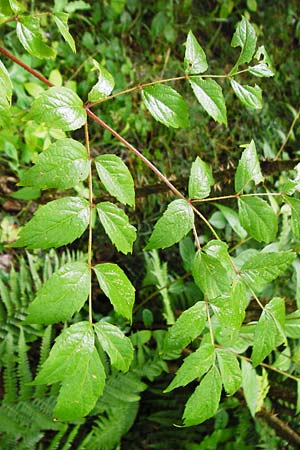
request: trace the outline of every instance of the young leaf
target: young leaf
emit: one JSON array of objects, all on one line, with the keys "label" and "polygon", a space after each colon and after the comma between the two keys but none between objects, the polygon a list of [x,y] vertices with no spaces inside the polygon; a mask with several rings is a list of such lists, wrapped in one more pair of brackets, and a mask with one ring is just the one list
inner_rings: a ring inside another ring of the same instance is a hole
[{"label": "young leaf", "polygon": [[248,71],[253,75],[259,77],[273,77],[274,75],[274,73],[270,68],[266,62],[262,62],[254,66],[249,67]]},{"label": "young leaf", "polygon": [[142,98],[147,108],[154,118],[168,127],[170,126],[176,128],[182,127],[184,128],[189,126],[189,117],[187,105],[180,94],[169,86],[160,84],[154,86],[150,86],[143,89],[142,94]]},{"label": "young leaf", "polygon": [[178,199],[171,202],[161,218],[158,221],[155,226],[145,250],[149,250],[169,247],[183,239],[193,227],[194,221],[194,214],[192,208],[188,202],[182,199]]},{"label": "young leaf", "polygon": [[122,159],[115,155],[104,154],[95,158],[95,163],[98,175],[106,190],[113,196],[117,198],[121,203],[131,205],[129,206],[134,206],[135,202],[135,198],[134,183],[131,174]]},{"label": "young leaf", "polygon": [[95,60],[93,60],[94,65],[98,73],[98,81],[88,94],[88,98],[89,102],[96,102],[103,99],[110,95],[113,89],[115,84],[113,76],[103,67],[99,65],[99,63]]},{"label": "young leaf", "polygon": [[34,216],[21,230],[17,242],[12,245],[12,247],[26,247],[30,249],[40,248],[44,249],[52,247],[58,247],[72,242],[81,236],[87,227],[89,222],[90,209],[88,201],[84,199],[76,197],[67,197],[52,201],[45,205],[39,207]]},{"label": "young leaf", "polygon": [[64,39],[70,47],[73,52],[76,53],[76,49],[75,42],[72,36],[69,31],[68,22],[69,15],[67,13],[61,12],[56,12],[53,16],[54,20],[59,31],[63,37]]},{"label": "young leaf", "polygon": [[217,368],[214,365],[206,375],[205,375],[200,384],[188,400],[186,404],[183,417],[185,426],[190,426],[199,424],[213,416],[214,416],[218,408],[220,400],[222,388],[222,383],[220,374]]},{"label": "young leaf", "polygon": [[184,64],[186,73],[191,74],[199,74],[204,72],[207,70],[208,66],[205,54],[191,30],[189,32],[187,37]]},{"label": "young leaf", "polygon": [[65,87],[52,87],[45,91],[37,98],[33,101],[30,113],[30,118],[39,122],[44,122],[49,127],[59,128],[64,131],[68,131],[75,130],[82,127],[86,121],[86,112],[83,106],[82,100],[78,97],[76,93],[70,89]]},{"label": "young leaf", "polygon": [[250,23],[244,16],[238,24],[235,32],[232,39],[231,44],[232,47],[236,47],[241,46],[241,53],[236,63],[231,72],[233,74],[237,72],[238,66],[244,63],[248,63],[251,61],[255,51],[257,39],[254,27]]},{"label": "young leaf", "polygon": [[191,169],[188,187],[189,197],[192,199],[201,199],[206,197],[210,194],[211,187],[214,183],[214,179],[213,179],[211,167],[207,165],[204,161],[203,162],[199,156],[193,163]]},{"label": "young leaf", "polygon": [[0,60],[0,111],[8,108],[11,106],[12,92],[12,88],[13,88],[11,80],[8,72],[6,68]]},{"label": "young leaf", "polygon": [[128,371],[133,358],[133,347],[129,338],[125,336],[123,332],[116,326],[104,321],[101,321],[95,324],[95,331],[98,338],[101,346],[105,352],[109,355],[110,360],[113,367],[124,372]]},{"label": "young leaf", "polygon": [[241,102],[243,104],[247,107],[249,108],[256,109],[261,109],[262,107],[262,91],[260,87],[256,85],[254,86],[242,85],[238,83],[234,80],[231,80],[231,85],[236,95]]},{"label": "young leaf", "polygon": [[245,239],[247,237],[247,233],[246,231],[241,225],[239,217],[236,211],[226,206],[215,203],[214,202],[214,206],[216,206],[222,213],[224,217],[231,227],[237,234],[241,239]]},{"label": "young leaf", "polygon": [[276,297],[271,300],[265,307],[256,326],[254,336],[253,350],[251,356],[254,367],[261,363],[276,347],[286,341],[284,330],[285,314],[285,304],[284,299]]},{"label": "young leaf", "polygon": [[16,30],[18,38],[20,42],[26,50],[32,55],[41,59],[46,58],[55,58],[56,52],[43,41],[40,26],[39,18],[31,16],[23,16],[18,18]]},{"label": "young leaf", "polygon": [[117,313],[122,315],[131,321],[132,319],[132,312],[135,296],[135,289],[123,271],[118,265],[110,263],[104,263],[94,266],[94,270],[96,274],[100,287],[109,299]]},{"label": "young leaf", "polygon": [[89,294],[91,280],[90,279],[90,269],[88,264],[80,262],[74,262],[65,265],[52,275],[52,277],[45,282],[39,290],[34,300],[29,306],[26,322],[30,323],[45,324],[50,324],[67,320],[76,312],[82,308]]},{"label": "young leaf", "polygon": [[242,359],[242,384],[244,395],[252,417],[255,417],[256,412],[260,411],[263,405],[264,400],[267,395],[269,387],[267,372],[262,368],[262,376],[258,376],[255,370],[251,364],[247,360]]},{"label": "young leaf", "polygon": [[277,233],[278,225],[277,217],[271,206],[264,200],[258,197],[243,197],[238,199],[239,216],[241,224],[251,237],[260,242],[264,242],[268,243],[274,241]]},{"label": "young leaf", "polygon": [[239,161],[235,176],[235,188],[236,192],[242,192],[246,187],[252,179],[256,185],[263,182],[264,178],[261,172],[260,166],[256,149],[255,143],[252,139],[250,143],[243,152],[241,157]]},{"label": "young leaf", "polygon": [[220,349],[216,349],[216,353],[219,367],[223,384],[226,391],[228,395],[233,395],[241,385],[242,381],[242,376],[239,364],[236,356],[228,351]]},{"label": "young leaf", "polygon": [[126,255],[129,251],[131,254],[133,244],[136,238],[136,231],[135,227],[130,224],[128,217],[123,210],[118,207],[112,203],[108,202],[101,202],[96,205],[97,211],[101,222],[105,230],[112,242],[116,247],[118,251],[120,251]]},{"label": "young leaf", "polygon": [[21,179],[19,184],[25,186],[34,186],[43,189],[55,188],[62,189],[67,189],[73,187],[81,181],[87,178],[89,172],[90,162],[85,147],[80,143],[72,139],[62,139],[55,142],[47,148],[44,152],[40,153],[34,166],[21,175]]},{"label": "young leaf", "polygon": [[206,112],[216,121],[227,126],[227,115],[226,106],[221,86],[213,80],[209,78],[204,80],[199,77],[199,79],[194,78],[189,80],[193,91],[197,99]]}]

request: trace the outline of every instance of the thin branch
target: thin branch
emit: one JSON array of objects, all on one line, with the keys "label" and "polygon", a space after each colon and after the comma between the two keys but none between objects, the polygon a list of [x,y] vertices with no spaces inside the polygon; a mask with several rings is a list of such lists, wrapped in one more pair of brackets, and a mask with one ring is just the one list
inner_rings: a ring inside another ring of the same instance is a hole
[{"label": "thin branch", "polygon": [[290,137],[293,132],[294,127],[300,116],[300,107],[294,118],[285,139],[282,144],[279,150],[274,159],[274,161],[278,160],[278,159],[280,155],[281,154],[290,138]]},{"label": "thin branch", "polygon": [[[87,120],[84,126],[85,136],[85,142],[89,163],[88,187],[89,191],[89,216],[88,239],[88,262],[90,269],[90,276],[92,276],[92,217],[94,205],[93,200],[92,178],[91,157],[89,138],[88,125]],[[89,321],[92,325],[92,283],[90,283],[89,300],[88,299],[89,309]]]}]

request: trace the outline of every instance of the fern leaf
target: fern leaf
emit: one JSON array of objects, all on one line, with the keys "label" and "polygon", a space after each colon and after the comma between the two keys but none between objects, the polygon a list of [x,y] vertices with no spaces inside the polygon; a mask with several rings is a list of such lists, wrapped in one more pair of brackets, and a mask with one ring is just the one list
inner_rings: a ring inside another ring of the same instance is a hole
[{"label": "fern leaf", "polygon": [[[45,329],[41,344],[40,351],[40,357],[38,365],[37,372],[39,371],[43,363],[45,362],[49,355],[51,343],[52,326],[50,325]],[[46,385],[37,385],[35,388],[35,397],[41,397],[44,395],[48,388]]]},{"label": "fern leaf", "polygon": [[10,293],[8,288],[0,278],[0,293],[1,301],[4,305],[6,309],[7,313],[7,316],[12,316],[14,311],[13,310],[13,305],[11,299]]},{"label": "fern leaf", "polygon": [[19,382],[19,398],[22,400],[28,399],[32,394],[33,390],[32,386],[27,385],[32,381],[32,376],[30,368],[28,359],[26,343],[23,330],[21,327],[19,336],[18,347],[18,365],[17,370]]},{"label": "fern leaf", "polygon": [[4,363],[4,369],[3,373],[4,385],[4,393],[3,402],[11,402],[17,400],[17,384],[16,369],[16,365],[15,350],[12,335],[9,334],[6,339],[6,350],[4,358],[3,357]]}]

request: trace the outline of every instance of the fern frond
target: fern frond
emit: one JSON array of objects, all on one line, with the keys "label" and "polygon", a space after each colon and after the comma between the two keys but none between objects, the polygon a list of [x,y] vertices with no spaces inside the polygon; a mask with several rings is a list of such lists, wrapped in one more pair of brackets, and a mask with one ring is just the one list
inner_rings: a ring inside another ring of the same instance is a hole
[{"label": "fern frond", "polygon": [[18,363],[17,370],[19,382],[19,398],[22,400],[28,399],[32,394],[33,390],[32,386],[27,385],[32,381],[32,376],[29,364],[27,352],[27,348],[23,330],[21,327],[20,334],[18,344]]},{"label": "fern frond", "polygon": [[[41,344],[40,351],[40,357],[37,369],[37,373],[39,371],[43,363],[44,363],[48,356],[50,351],[51,342],[52,326],[50,325],[45,329]],[[44,395],[48,388],[46,385],[37,385],[35,389],[35,397],[41,397]]]},{"label": "fern frond", "polygon": [[6,311],[6,315],[9,316],[13,315],[14,309],[13,310],[13,305],[11,299],[10,293],[8,288],[0,278],[0,297],[2,304],[4,304]]},{"label": "fern frond", "polygon": [[12,336],[8,335],[6,340],[4,360],[4,368],[3,372],[4,386],[4,393],[3,402],[11,402],[17,400],[17,388],[16,365],[16,361],[15,350]]},{"label": "fern frond", "polygon": [[62,428],[58,431],[51,441],[51,442],[47,447],[48,450],[54,450],[58,449],[62,438],[68,429],[68,425],[64,424]]},{"label": "fern frond", "polygon": [[71,448],[78,433],[80,428],[80,425],[76,425],[70,432],[68,436],[64,445],[61,450],[67,450]]}]

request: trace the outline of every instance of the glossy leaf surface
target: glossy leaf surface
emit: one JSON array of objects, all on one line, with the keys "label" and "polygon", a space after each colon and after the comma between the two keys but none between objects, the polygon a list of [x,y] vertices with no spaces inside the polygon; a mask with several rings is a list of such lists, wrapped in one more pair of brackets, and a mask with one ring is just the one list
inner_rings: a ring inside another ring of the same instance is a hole
[{"label": "glossy leaf surface", "polygon": [[221,349],[216,349],[216,353],[222,381],[224,388],[228,395],[233,395],[238,389],[241,385],[242,381],[242,376],[239,364],[236,356],[232,352]]},{"label": "glossy leaf surface", "polygon": [[212,169],[198,156],[193,163],[191,169],[188,187],[189,198],[194,199],[201,199],[206,197],[210,194],[211,186],[215,183],[212,175]]},{"label": "glossy leaf surface", "polygon": [[69,31],[68,22],[69,15],[67,13],[61,12],[56,12],[53,16],[55,22],[57,26],[59,31],[63,37],[64,39],[70,47],[73,52],[76,53],[76,49],[75,42],[72,36]]},{"label": "glossy leaf surface", "polygon": [[206,56],[203,50],[191,30],[189,32],[187,37],[185,55],[184,60],[184,64],[186,73],[191,74],[195,74],[202,73],[206,71],[208,67]]},{"label": "glossy leaf surface", "polygon": [[110,95],[113,89],[115,84],[113,76],[103,67],[95,60],[93,60],[96,69],[98,73],[98,81],[88,94],[88,98],[89,102],[96,102],[105,98]]},{"label": "glossy leaf surface", "polygon": [[234,80],[231,80],[231,85],[236,95],[243,105],[244,104],[247,108],[257,109],[257,110],[262,108],[262,91],[260,87],[256,85],[254,86],[242,85],[238,83]]},{"label": "glossy leaf surface", "polygon": [[249,235],[258,241],[267,243],[272,242],[275,238],[277,233],[278,225],[277,217],[271,206],[264,200],[258,197],[242,197],[238,199],[239,216],[242,227],[247,231]]},{"label": "glossy leaf surface", "polygon": [[261,171],[257,153],[255,144],[253,139],[243,152],[238,165],[235,176],[235,188],[236,192],[242,192],[246,187],[252,179],[256,185],[263,182],[264,178]]},{"label": "glossy leaf surface", "polygon": [[18,19],[17,24],[16,30],[18,38],[21,43],[27,52],[28,51],[31,55],[42,59],[45,58],[52,58],[56,55],[55,51],[44,42],[41,34],[39,18],[30,16],[23,16]]},{"label": "glossy leaf surface", "polygon": [[232,47],[241,47],[241,52],[239,57],[233,69],[232,68],[232,73],[236,72],[239,65],[250,62],[255,52],[257,39],[254,27],[250,23],[244,16],[238,24],[235,32],[232,39],[231,44]]},{"label": "glossy leaf surface", "polygon": [[226,106],[223,94],[222,89],[219,84],[210,78],[206,79],[202,79],[200,78],[193,78],[189,80],[194,93],[197,99],[206,112],[216,121],[219,123],[227,125],[227,113]]},{"label": "glossy leaf surface", "polygon": [[4,65],[0,59],[0,111],[8,108],[11,106],[12,92],[12,83],[10,79],[9,73]]}]

